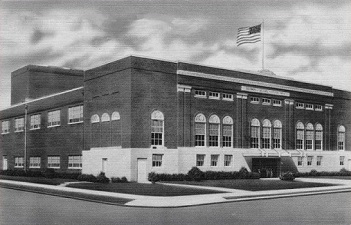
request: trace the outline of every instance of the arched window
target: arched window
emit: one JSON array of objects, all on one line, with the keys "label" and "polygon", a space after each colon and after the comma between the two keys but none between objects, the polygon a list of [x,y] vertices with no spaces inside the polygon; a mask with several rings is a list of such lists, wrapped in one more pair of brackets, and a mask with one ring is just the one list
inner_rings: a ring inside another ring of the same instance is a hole
[{"label": "arched window", "polygon": [[206,128],[206,118],[203,114],[199,113],[201,114],[197,114],[195,118],[195,146],[205,146]]},{"label": "arched window", "polygon": [[302,122],[298,122],[296,126],[296,149],[302,150],[303,148],[304,150],[304,124]]},{"label": "arched window", "polygon": [[151,118],[151,145],[154,146],[163,146],[164,144],[164,117],[163,113],[157,110],[153,112],[152,111]]},{"label": "arched window", "polygon": [[100,119],[98,115],[96,114],[95,114],[91,116],[91,123],[96,123],[100,122]]},{"label": "arched window", "polygon": [[321,124],[317,123],[316,125],[315,138],[315,150],[322,150],[323,148],[322,144],[323,142],[323,128]]},{"label": "arched window", "polygon": [[109,122],[110,121],[110,117],[109,114],[105,113],[104,113],[101,118],[101,122]]},{"label": "arched window", "polygon": [[229,116],[225,116],[223,119],[223,124],[222,141],[222,146],[225,147],[231,147],[233,146],[232,142],[233,138],[233,119]]},{"label": "arched window", "polygon": [[265,119],[263,122],[262,127],[262,139],[261,144],[263,149],[270,149],[271,147],[271,122],[269,120]]},{"label": "arched window", "polygon": [[306,131],[305,146],[306,150],[312,150],[313,148],[314,132],[314,128],[312,124],[310,123],[309,122],[306,126]]},{"label": "arched window", "polygon": [[220,120],[218,116],[216,115],[212,115],[209,119],[209,146],[212,147],[219,147],[219,143],[220,129]]},{"label": "arched window", "polygon": [[345,134],[346,130],[344,126],[340,125],[342,126],[339,126],[338,130],[337,139],[338,140],[337,143],[338,143],[337,146],[338,150],[345,150]]},{"label": "arched window", "polygon": [[260,131],[260,123],[258,119],[253,119],[251,122],[251,148],[259,148]]},{"label": "arched window", "polygon": [[111,145],[114,146],[121,146],[121,138],[122,134],[121,129],[121,120],[119,112],[116,111],[112,113],[111,118]]},{"label": "arched window", "polygon": [[276,149],[281,149],[282,147],[281,143],[282,141],[282,125],[281,121],[277,120],[275,120],[273,126],[273,148]]}]

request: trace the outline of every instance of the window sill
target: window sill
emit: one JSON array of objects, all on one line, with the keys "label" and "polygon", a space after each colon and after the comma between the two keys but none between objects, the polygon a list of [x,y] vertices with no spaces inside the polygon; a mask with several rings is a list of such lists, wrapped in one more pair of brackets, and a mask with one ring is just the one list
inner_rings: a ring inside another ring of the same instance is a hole
[{"label": "window sill", "polygon": [[84,122],[82,121],[78,121],[80,122],[75,122],[67,123],[70,125],[79,124]]},{"label": "window sill", "polygon": [[6,132],[8,133],[0,133],[3,135],[9,134],[11,132]]},{"label": "window sill", "polygon": [[81,170],[83,168],[81,167],[68,167],[68,169],[77,170]]},{"label": "window sill", "polygon": [[21,133],[25,131],[23,130],[19,131],[15,131],[14,133]]},{"label": "window sill", "polygon": [[235,100],[233,99],[221,99],[224,101],[228,101],[233,102]]},{"label": "window sill", "polygon": [[46,168],[55,169],[60,169],[60,167],[48,167]]},{"label": "window sill", "polygon": [[217,100],[221,100],[220,99],[219,97],[209,97],[209,99]]},{"label": "window sill", "polygon": [[206,99],[207,97],[206,96],[196,95],[193,97],[197,98],[201,98]]},{"label": "window sill", "polygon": [[47,126],[47,128],[60,127],[62,125],[53,125],[51,126]]},{"label": "window sill", "polygon": [[40,128],[41,127],[37,128],[32,128],[28,130],[39,130]]}]

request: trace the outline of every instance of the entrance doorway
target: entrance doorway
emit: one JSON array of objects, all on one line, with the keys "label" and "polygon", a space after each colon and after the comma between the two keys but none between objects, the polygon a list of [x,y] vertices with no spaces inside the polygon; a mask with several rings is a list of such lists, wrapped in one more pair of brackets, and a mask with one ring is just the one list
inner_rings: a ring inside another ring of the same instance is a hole
[{"label": "entrance doorway", "polygon": [[8,168],[7,156],[3,156],[3,170],[7,170]]},{"label": "entrance doorway", "polygon": [[148,182],[147,177],[147,167],[146,169],[147,163],[147,159],[143,158],[139,158],[138,160],[137,158],[137,182],[140,183],[146,183]]},{"label": "entrance doorway", "polygon": [[280,158],[252,158],[252,171],[260,173],[260,177],[263,178],[278,177],[278,176],[280,173],[280,166],[279,168],[280,162]]}]

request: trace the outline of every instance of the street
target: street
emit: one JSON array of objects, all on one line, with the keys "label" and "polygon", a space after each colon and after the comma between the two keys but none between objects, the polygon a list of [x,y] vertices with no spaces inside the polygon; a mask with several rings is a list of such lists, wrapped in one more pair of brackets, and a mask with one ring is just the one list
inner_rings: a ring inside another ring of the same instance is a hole
[{"label": "street", "polygon": [[126,207],[96,203],[27,192],[8,189],[0,188],[0,225],[14,224],[18,225],[43,224],[48,225],[55,224],[59,225],[70,224],[94,224],[177,224],[181,225],[190,224],[211,224],[215,225],[226,224],[315,224],[351,224],[351,192],[276,199],[228,203],[180,208],[146,208]]}]

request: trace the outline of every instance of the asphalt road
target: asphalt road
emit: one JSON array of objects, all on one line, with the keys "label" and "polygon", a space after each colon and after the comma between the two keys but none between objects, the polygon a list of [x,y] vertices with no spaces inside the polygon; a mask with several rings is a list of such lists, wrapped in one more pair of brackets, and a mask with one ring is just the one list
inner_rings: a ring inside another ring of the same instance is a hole
[{"label": "asphalt road", "polygon": [[232,224],[258,224],[262,225],[287,224],[351,224],[351,192],[288,198],[239,202],[180,208],[144,208],[126,207],[102,204],[33,193],[8,189],[0,188],[0,225],[17,225],[22,224],[29,225],[33,224],[58,225],[73,224],[96,225],[119,224],[124,225],[131,224],[135,225],[148,224],[152,225],[161,224],[177,224],[181,225],[192,224],[211,225]]}]

